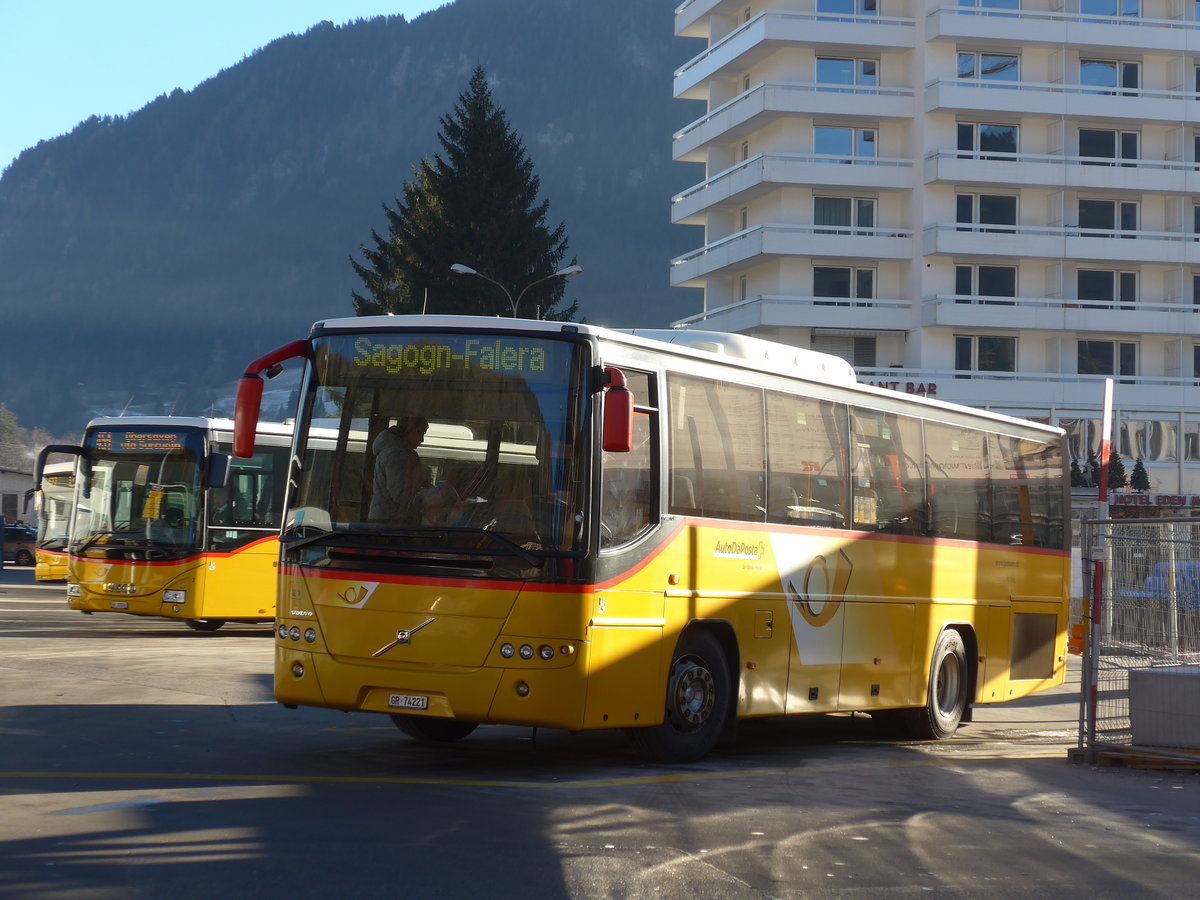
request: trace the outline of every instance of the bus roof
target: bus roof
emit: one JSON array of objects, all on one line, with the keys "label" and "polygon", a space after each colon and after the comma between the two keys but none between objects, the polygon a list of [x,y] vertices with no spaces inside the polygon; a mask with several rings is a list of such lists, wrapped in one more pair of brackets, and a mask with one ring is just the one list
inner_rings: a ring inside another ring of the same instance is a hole
[{"label": "bus roof", "polygon": [[340,331],[352,332],[397,330],[414,328],[433,330],[527,331],[532,333],[586,335],[601,341],[609,341],[711,359],[762,372],[847,387],[864,394],[892,399],[902,397],[905,404],[960,413],[1060,436],[1065,433],[1061,428],[988,410],[917,395],[904,394],[860,382],[852,365],[838,356],[740,334],[686,329],[612,329],[594,325],[543,320],[474,316],[387,315],[331,319],[314,322],[311,335]]}]

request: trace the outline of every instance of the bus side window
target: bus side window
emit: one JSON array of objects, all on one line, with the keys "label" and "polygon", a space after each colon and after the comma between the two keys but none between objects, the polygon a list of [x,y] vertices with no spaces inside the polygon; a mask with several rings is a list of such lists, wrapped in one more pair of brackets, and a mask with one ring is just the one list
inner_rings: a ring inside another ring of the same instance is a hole
[{"label": "bus side window", "polygon": [[767,391],[766,412],[769,468],[767,474],[767,514],[770,521],[784,524],[846,527],[845,502],[849,492],[845,467],[848,428],[846,407],[831,402]]}]

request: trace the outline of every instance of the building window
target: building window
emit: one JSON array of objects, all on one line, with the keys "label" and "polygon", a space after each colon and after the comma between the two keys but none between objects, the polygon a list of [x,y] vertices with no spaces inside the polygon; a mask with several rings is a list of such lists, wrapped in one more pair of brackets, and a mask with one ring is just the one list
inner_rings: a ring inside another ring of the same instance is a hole
[{"label": "building window", "polygon": [[814,152],[820,155],[842,157],[842,159],[828,161],[850,164],[855,163],[862,164],[876,158],[877,132],[873,129],[820,126],[814,126]]},{"label": "building window", "polygon": [[817,12],[851,16],[878,16],[878,0],[817,0]]},{"label": "building window", "polygon": [[959,371],[1004,372],[1014,372],[1016,359],[1016,337],[1010,337],[987,335],[968,336],[959,335],[955,337],[955,369]]},{"label": "building window", "polygon": [[1110,376],[1114,375],[1131,376],[1137,374],[1137,347],[1136,343],[1098,340],[1082,340],[1078,341],[1077,368],[1078,374]]},{"label": "building window", "polygon": [[749,74],[745,74],[743,78],[743,92],[747,94],[750,90],[751,84],[751,79]]},{"label": "building window", "polygon": [[[956,221],[960,224],[959,231],[989,231],[1012,232],[1017,222],[1017,200],[1016,196],[975,194],[957,194],[956,199]],[[997,225],[1010,227],[992,228],[982,226]]]},{"label": "building window", "polygon": [[814,197],[814,225],[834,227],[818,227],[815,233],[826,234],[868,234],[875,228],[876,200],[871,198],[821,197]]},{"label": "building window", "polygon": [[[868,300],[874,298],[875,269],[867,268],[822,266],[813,266],[813,296],[820,298],[834,298],[844,300]],[[819,303],[815,305],[852,305],[848,303]],[[866,303],[853,304],[865,307]]]},{"label": "building window", "polygon": [[743,231],[748,228],[748,208],[743,207],[740,210],[739,218],[740,222],[740,229]]},{"label": "building window", "polygon": [[984,52],[959,52],[958,57],[958,77],[964,79],[976,79],[991,82],[1017,82],[1019,78],[1019,57],[1015,55]]},{"label": "building window", "polygon": [[747,279],[745,275],[739,276],[738,295],[738,300],[744,302],[747,298]]},{"label": "building window", "polygon": [[[994,153],[1016,153],[1018,148],[1019,126],[1009,125],[974,123],[957,123],[957,150],[981,154]],[[983,155],[982,159],[1005,159],[1004,155],[999,157]]]},{"label": "building window", "polygon": [[1124,201],[1079,199],[1079,228],[1084,229],[1083,235],[1089,237],[1133,237],[1138,228],[1138,203],[1133,201]]},{"label": "building window", "polygon": [[1122,17],[1138,17],[1140,13],[1140,0],[1080,0],[1080,14],[1087,16]]},{"label": "building window", "polygon": [[749,143],[748,141],[743,141],[741,145],[742,160],[745,161],[749,159],[750,152]]},{"label": "building window", "polygon": [[[1080,59],[1080,84],[1087,87],[1137,89],[1140,85],[1140,63],[1125,61],[1086,59]],[[1111,95],[1119,92],[1115,90],[1095,90],[1086,92]]]},{"label": "building window", "polygon": [[[1097,303],[1083,303],[1084,308],[1104,308],[1098,304],[1111,305],[1116,302],[1132,303],[1137,301],[1137,273],[1100,270],[1079,269],[1077,273],[1077,299],[1084,301],[1097,301]],[[1121,309],[1132,309],[1132,306],[1125,305]]]},{"label": "building window", "polygon": [[[1079,132],[1079,156],[1086,158],[1083,165],[1116,165],[1116,162],[1104,162],[1100,160],[1136,160],[1139,156],[1140,135],[1136,132],[1125,131],[1085,129],[1081,128]],[[1134,163],[1125,163],[1123,165],[1130,166]]]},{"label": "building window", "polygon": [[[971,297],[994,298],[1016,298],[1017,269],[1013,266],[971,265],[955,265],[955,293],[958,297],[958,302],[967,303]],[[1011,301],[995,300],[988,299],[983,302],[1011,305]]]},{"label": "building window", "polygon": [[1200,307],[1200,274],[1193,273],[1191,278],[1192,296],[1192,303],[1194,307]]},{"label": "building window", "polygon": [[[878,61],[873,59],[833,58],[818,57],[816,61],[816,82],[821,85],[841,85],[849,87],[872,87],[878,85]],[[821,90],[837,90],[822,86]]]}]

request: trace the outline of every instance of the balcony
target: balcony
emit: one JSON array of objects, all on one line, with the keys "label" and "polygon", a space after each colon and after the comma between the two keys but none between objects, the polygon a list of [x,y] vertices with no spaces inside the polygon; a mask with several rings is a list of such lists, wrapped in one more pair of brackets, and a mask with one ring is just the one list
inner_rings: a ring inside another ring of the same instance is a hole
[{"label": "balcony", "polygon": [[706,81],[715,76],[741,73],[761,62],[780,49],[790,46],[813,45],[910,49],[914,46],[916,32],[914,19],[808,12],[764,11],[716,41],[674,72],[674,95],[682,99],[707,99]]},{"label": "balcony", "polygon": [[720,273],[744,269],[752,259],[756,264],[770,258],[794,257],[799,258],[910,259],[913,252],[913,232],[904,229],[844,227],[805,225],[760,225],[740,231],[672,260],[670,280],[672,286],[703,287],[705,279]]},{"label": "balcony", "polygon": [[860,87],[823,84],[765,82],[758,85],[719,106],[675,134],[673,138],[673,157],[678,161],[705,162],[703,148],[715,140],[734,141],[752,133],[777,116],[796,115],[830,117],[844,116],[871,120],[912,118],[915,109],[912,89],[882,86]]},{"label": "balcony", "polygon": [[942,183],[1115,190],[1164,193],[1200,193],[1200,164],[1194,162],[1103,158],[1040,154],[946,150],[929,153],[925,158],[924,183]]},{"label": "balcony", "polygon": [[707,17],[720,7],[725,6],[732,10],[737,4],[737,0],[683,0],[676,7],[674,12],[675,20],[675,34],[684,37],[709,37],[709,31],[707,25]]},{"label": "balcony", "polygon": [[1064,116],[1077,120],[1091,119],[1109,122],[1117,120],[1169,122],[1173,123],[1197,121],[1200,116],[1200,100],[1195,92],[1137,88],[1100,88],[1092,85],[1026,82],[1003,82],[984,79],[956,78],[933,81],[926,86],[925,107],[927,112],[963,113],[1004,113],[1018,115]]},{"label": "balcony", "polygon": [[1200,306],[1175,302],[1158,301],[1110,302],[1080,299],[1014,297],[1006,298],[938,294],[924,299],[921,304],[921,324],[925,327],[937,326],[1015,330],[1038,330],[1083,333],[1109,333],[1175,335],[1196,333],[1200,328]]},{"label": "balcony", "polygon": [[884,331],[904,331],[912,327],[912,304],[906,299],[853,299],[782,295],[761,295],[740,302],[712,309],[673,322],[671,327],[690,327],[730,332],[751,333],[756,329],[766,327],[826,327],[831,328],[860,327],[865,316],[872,329]]},{"label": "balcony", "polygon": [[[908,384],[927,386],[926,395],[941,400],[977,407],[1042,416],[1051,408],[1079,410],[1101,409],[1105,376],[1031,371],[1007,372],[967,372],[950,369],[890,369],[857,367],[859,381],[902,390]],[[1200,409],[1200,390],[1195,379],[1164,376],[1109,376],[1117,379],[1121,408],[1143,412],[1163,411],[1177,416],[1179,409]]]},{"label": "balcony", "polygon": [[853,189],[894,190],[912,188],[912,160],[877,158],[847,157],[817,154],[785,154],[767,153],[758,155],[727,169],[672,198],[672,223],[677,224],[703,225],[705,211],[724,205],[742,205],[783,185],[834,186]]},{"label": "balcony", "polygon": [[1200,265],[1200,235],[1187,233],[1134,230],[1124,231],[1055,226],[937,223],[925,227],[923,254],[945,254],[1085,260],[1119,263],[1159,263],[1185,265]]},{"label": "balcony", "polygon": [[1137,16],[1114,17],[1056,11],[999,9],[949,6],[936,9],[926,15],[925,38],[930,41],[1005,42],[1022,45],[1046,44],[1083,46],[1135,53],[1148,52],[1180,53],[1195,50],[1200,32],[1200,22],[1175,19],[1156,19]]}]

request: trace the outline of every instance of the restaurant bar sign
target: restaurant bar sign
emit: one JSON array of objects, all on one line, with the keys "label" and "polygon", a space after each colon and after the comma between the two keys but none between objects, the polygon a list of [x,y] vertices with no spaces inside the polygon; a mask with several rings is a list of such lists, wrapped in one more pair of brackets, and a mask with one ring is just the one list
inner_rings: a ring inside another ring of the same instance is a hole
[{"label": "restaurant bar sign", "polygon": [[932,397],[936,396],[937,384],[932,382],[927,383],[906,381],[869,380],[864,383],[869,385],[910,394]]},{"label": "restaurant bar sign", "polygon": [[1187,494],[1183,495],[1167,494],[1132,493],[1114,493],[1109,496],[1109,506],[1150,507],[1168,507],[1172,508],[1191,507],[1200,507],[1200,494]]}]

